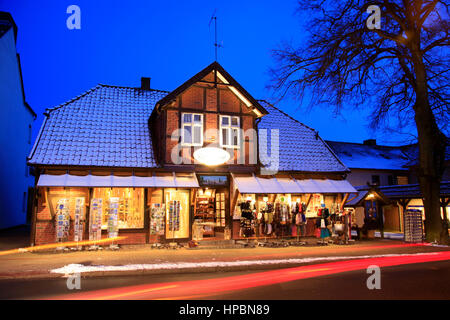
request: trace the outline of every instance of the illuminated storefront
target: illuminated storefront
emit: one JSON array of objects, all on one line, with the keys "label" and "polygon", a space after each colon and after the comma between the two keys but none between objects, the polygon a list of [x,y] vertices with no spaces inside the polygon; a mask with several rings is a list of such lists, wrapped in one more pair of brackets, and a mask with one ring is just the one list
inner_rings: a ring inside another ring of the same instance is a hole
[{"label": "illuminated storefront", "polygon": [[[312,235],[320,217],[342,214],[343,205],[349,194],[357,191],[344,179],[349,170],[336,156],[314,130],[292,118],[269,103],[255,99],[215,61],[172,92],[149,89],[99,85],[67,103],[48,110],[38,138],[29,156],[29,164],[36,168],[36,194],[33,218],[33,244],[121,237],[118,244],[130,244],[215,239],[272,238]],[[272,149],[275,141],[280,145]]]}]

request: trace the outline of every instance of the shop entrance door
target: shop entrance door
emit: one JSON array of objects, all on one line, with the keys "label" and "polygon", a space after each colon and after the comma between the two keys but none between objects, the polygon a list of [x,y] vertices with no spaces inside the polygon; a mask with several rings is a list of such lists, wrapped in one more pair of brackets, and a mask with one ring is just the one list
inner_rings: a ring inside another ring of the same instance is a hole
[{"label": "shop entrance door", "polygon": [[165,235],[166,239],[189,239],[189,231],[190,224],[189,219],[189,215],[190,207],[189,209],[190,191],[186,190],[164,189],[165,198],[166,218],[165,231]]},{"label": "shop entrance door", "polygon": [[194,238],[199,239],[206,240],[210,239],[219,240],[225,239],[225,232],[229,207],[229,200],[228,177],[225,175],[199,175],[198,177],[199,183],[201,188],[196,191],[194,209],[194,223],[195,233]]}]

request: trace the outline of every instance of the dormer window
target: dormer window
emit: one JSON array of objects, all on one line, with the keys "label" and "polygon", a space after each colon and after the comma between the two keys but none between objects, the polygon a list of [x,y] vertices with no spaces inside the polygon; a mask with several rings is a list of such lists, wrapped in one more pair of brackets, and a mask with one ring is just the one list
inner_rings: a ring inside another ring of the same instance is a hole
[{"label": "dormer window", "polygon": [[220,143],[222,147],[231,148],[240,148],[240,134],[239,136],[240,128],[240,118],[236,116],[230,116],[220,115]]},{"label": "dormer window", "polygon": [[181,137],[182,138],[181,142],[183,146],[203,146],[203,114],[191,113],[182,113],[182,123],[181,130],[182,128]]}]

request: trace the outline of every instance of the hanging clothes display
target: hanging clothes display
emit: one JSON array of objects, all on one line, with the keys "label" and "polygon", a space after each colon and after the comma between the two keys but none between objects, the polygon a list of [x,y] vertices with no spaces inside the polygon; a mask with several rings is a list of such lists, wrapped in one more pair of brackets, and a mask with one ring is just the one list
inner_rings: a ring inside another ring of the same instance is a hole
[{"label": "hanging clothes display", "polygon": [[251,201],[246,200],[248,201],[241,202],[239,205],[241,210],[241,214],[240,233],[241,237],[249,237],[253,236],[255,232],[254,229],[255,226],[254,223],[255,218],[253,212],[251,204]]},{"label": "hanging clothes display", "polygon": [[316,237],[323,239],[330,237],[331,235],[327,227],[328,226],[328,222],[327,218],[329,217],[329,212],[327,208],[322,208],[318,210],[318,217],[316,220],[316,230],[321,230],[318,232],[316,231]]},{"label": "hanging clothes display", "polygon": [[272,227],[274,219],[274,207],[272,203],[266,202],[265,207],[261,210],[263,221],[261,228],[263,232],[261,233],[267,235],[271,235],[273,231],[273,227]]}]

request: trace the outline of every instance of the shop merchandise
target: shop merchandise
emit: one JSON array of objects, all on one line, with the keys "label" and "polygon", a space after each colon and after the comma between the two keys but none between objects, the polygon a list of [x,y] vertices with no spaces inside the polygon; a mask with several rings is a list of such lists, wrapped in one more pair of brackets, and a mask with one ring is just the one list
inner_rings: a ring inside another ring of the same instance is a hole
[{"label": "shop merchandise", "polygon": [[84,222],[83,220],[85,215],[85,201],[84,197],[79,197],[75,198],[75,203],[74,224],[74,241],[78,242],[83,240]]},{"label": "shop merchandise", "polygon": [[55,222],[56,222],[56,242],[64,242],[68,240],[70,225],[70,217],[68,205],[69,205],[69,199],[59,199],[57,203]]},{"label": "shop merchandise", "polygon": [[254,235],[255,233],[255,223],[254,206],[252,206],[251,201],[247,200],[242,202],[238,205],[240,206],[241,214],[240,233],[241,237],[250,237]]},{"label": "shop merchandise", "polygon": [[262,206],[260,210],[262,218],[260,224],[261,233],[259,234],[271,235],[273,231],[273,227],[272,226],[274,219],[274,209],[273,204],[269,202],[265,202],[263,206]]},{"label": "shop merchandise", "polygon": [[306,204],[296,202],[292,207],[292,223],[296,230],[297,237],[302,236],[306,236],[306,218],[305,214]]},{"label": "shop merchandise", "polygon": [[101,198],[93,198],[91,202],[90,213],[89,218],[90,216],[89,231],[89,240],[100,240],[101,238],[102,219],[103,203],[103,199]]},{"label": "shop merchandise", "polygon": [[423,242],[423,230],[422,211],[417,209],[407,209],[404,216],[405,226],[405,232],[404,236],[405,242],[414,243]]},{"label": "shop merchandise", "polygon": [[107,229],[108,233],[108,238],[114,238],[118,236],[118,232],[119,228],[118,225],[119,203],[120,199],[117,197],[111,197],[109,200],[108,221]]},{"label": "shop merchandise", "polygon": [[175,231],[179,231],[180,229],[180,201],[176,200],[174,200],[169,202],[169,230],[173,232]]},{"label": "shop merchandise", "polygon": [[155,235],[164,235],[165,221],[165,204],[155,203],[151,205],[150,218],[150,234]]},{"label": "shop merchandise", "polygon": [[330,237],[331,235],[327,227],[329,223],[328,224],[329,210],[326,208],[320,208],[322,209],[318,209],[318,214],[317,212],[318,217],[316,220],[316,228],[317,228],[315,233],[316,237],[323,239]]}]

